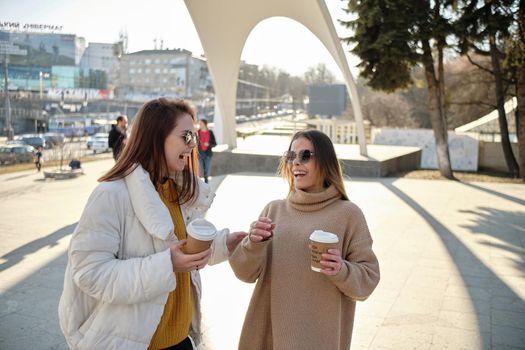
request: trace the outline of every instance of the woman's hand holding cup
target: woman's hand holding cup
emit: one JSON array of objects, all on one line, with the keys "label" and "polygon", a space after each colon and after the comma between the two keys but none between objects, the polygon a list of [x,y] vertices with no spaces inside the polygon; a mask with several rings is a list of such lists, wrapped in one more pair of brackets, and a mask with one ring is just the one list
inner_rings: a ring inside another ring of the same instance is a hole
[{"label": "woman's hand holding cup", "polygon": [[187,240],[182,240],[173,244],[170,248],[171,257],[173,272],[187,272],[200,269],[207,265],[208,261],[211,256],[212,249],[210,248],[198,253],[192,254],[186,254],[182,251],[182,247],[186,244]]},{"label": "woman's hand holding cup", "polygon": [[323,267],[319,272],[323,273],[323,274],[331,276],[335,276],[341,269],[342,265],[342,261],[341,252],[339,249],[328,249],[328,251],[322,254],[322,259],[320,263]]},{"label": "woman's hand holding cup", "polygon": [[250,226],[249,235],[250,240],[255,243],[264,241],[268,239],[273,235],[273,231],[276,226],[269,217],[261,217],[256,221],[252,222]]}]

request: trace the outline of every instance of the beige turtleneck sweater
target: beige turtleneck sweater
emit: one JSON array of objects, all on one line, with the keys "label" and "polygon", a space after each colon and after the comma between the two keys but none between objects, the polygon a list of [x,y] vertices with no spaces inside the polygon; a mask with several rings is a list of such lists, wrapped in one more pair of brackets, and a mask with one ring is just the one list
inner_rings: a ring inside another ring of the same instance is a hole
[{"label": "beige turtleneck sweater", "polygon": [[[379,265],[372,248],[372,240],[364,217],[360,209],[352,202],[344,200],[332,185],[321,193],[308,193],[298,190],[290,192],[287,199],[270,202],[260,215],[270,217],[276,225],[272,239],[254,244],[247,236],[230,257],[230,263],[237,277],[246,282],[257,282],[246,314],[238,349],[247,350],[260,350],[349,349],[352,332],[356,300],[365,300],[379,283]],[[310,270],[309,236],[316,228],[334,233],[339,237],[339,247],[345,262],[336,276],[329,276]]]}]

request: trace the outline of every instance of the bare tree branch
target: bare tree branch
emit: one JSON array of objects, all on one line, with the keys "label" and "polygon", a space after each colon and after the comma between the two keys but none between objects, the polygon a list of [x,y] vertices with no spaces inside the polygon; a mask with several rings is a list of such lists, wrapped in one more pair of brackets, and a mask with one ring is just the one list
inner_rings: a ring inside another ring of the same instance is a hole
[{"label": "bare tree branch", "polygon": [[449,105],[481,105],[493,108],[495,109],[497,106],[493,104],[488,103],[484,101],[451,101],[450,100]]},{"label": "bare tree branch", "polygon": [[467,57],[470,63],[475,66],[479,68],[479,69],[484,71],[492,75],[493,75],[493,71],[489,69],[474,61],[469,54],[466,54]]}]

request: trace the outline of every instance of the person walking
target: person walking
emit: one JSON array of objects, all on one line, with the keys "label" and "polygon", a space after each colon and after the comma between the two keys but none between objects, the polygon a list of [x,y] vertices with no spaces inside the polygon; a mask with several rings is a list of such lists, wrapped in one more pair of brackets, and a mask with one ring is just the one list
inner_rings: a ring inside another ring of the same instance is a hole
[{"label": "person walking", "polygon": [[113,155],[114,160],[117,160],[121,152],[123,147],[126,143],[127,137],[127,127],[128,121],[126,115],[120,115],[116,120],[116,124],[112,124],[111,129],[108,136],[108,146],[112,149]]},{"label": "person walking", "polygon": [[40,172],[42,167],[43,161],[43,148],[42,146],[38,146],[35,155],[35,165],[38,172]]},{"label": "person walking", "polygon": [[199,122],[199,136],[198,140],[199,160],[201,176],[204,178],[205,183],[208,183],[208,179],[210,172],[211,168],[211,164],[213,155],[212,148],[217,145],[215,137],[213,131],[208,128],[208,123],[207,119],[202,118]]},{"label": "person walking", "polygon": [[202,336],[200,326],[200,301],[201,289],[199,271],[209,264],[223,262],[247,233],[240,232],[229,233],[227,229],[218,231],[211,247],[199,253],[189,254],[185,252],[187,225],[202,217],[211,204],[214,196],[210,186],[200,181],[197,172],[196,134],[194,130],[195,114],[188,102],[161,98],[146,102],[137,113],[128,143],[110,171],[99,179],[100,183],[90,196],[70,241],[62,295],[59,304],[59,324],[71,349],[124,349],[128,350],[151,349],[192,349],[199,343]]},{"label": "person walking", "polygon": [[[369,232],[364,215],[357,205],[349,200],[345,191],[341,169],[331,140],[320,131],[310,130],[296,133],[280,163],[279,172],[290,183],[287,199],[271,201],[263,210],[260,218],[251,224],[249,233],[232,254],[229,261],[236,276],[242,281],[256,283],[245,318],[238,349],[287,349],[292,350],[315,349],[348,350],[351,343],[356,301],[366,299],[373,291],[379,282],[380,276],[378,261],[372,249],[372,238]],[[337,248],[328,250],[319,261],[322,267],[318,273],[311,268],[310,236],[314,230],[328,231],[336,235],[339,241]]]}]

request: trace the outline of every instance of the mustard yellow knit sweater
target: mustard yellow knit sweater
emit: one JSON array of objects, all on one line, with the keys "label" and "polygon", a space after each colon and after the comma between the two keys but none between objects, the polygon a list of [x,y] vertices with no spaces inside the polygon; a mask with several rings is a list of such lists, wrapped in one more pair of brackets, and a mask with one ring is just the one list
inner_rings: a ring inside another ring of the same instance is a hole
[{"label": "mustard yellow knit sweater", "polygon": [[[191,289],[190,272],[176,273],[176,289],[169,294],[160,322],[152,339],[148,349],[163,349],[178,344],[188,336],[192,318],[192,306]],[[179,240],[185,239],[187,235],[185,226],[180,207],[177,200],[177,195],[174,184],[172,180],[168,180],[165,184],[161,185],[157,189],[163,202],[168,208],[174,224],[175,234]]]},{"label": "mustard yellow knit sweater", "polygon": [[[270,217],[276,225],[273,237],[266,242],[252,243],[247,236],[230,257],[230,263],[237,277],[246,282],[257,282],[246,315],[239,344],[240,350],[302,350],[307,349],[348,350],[351,342],[356,300],[365,300],[379,283],[379,265],[372,248],[372,240],[364,217],[360,209],[353,202],[342,200],[335,187],[331,186],[321,193],[291,192],[287,199],[270,202],[264,209],[261,215]],[[309,236],[316,228],[335,233],[339,238],[339,247],[345,260],[342,268],[336,276],[331,277],[310,270]]]}]

